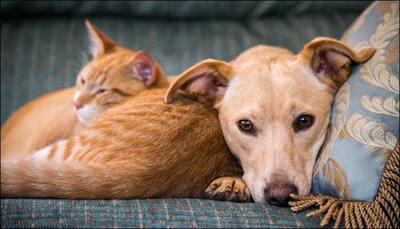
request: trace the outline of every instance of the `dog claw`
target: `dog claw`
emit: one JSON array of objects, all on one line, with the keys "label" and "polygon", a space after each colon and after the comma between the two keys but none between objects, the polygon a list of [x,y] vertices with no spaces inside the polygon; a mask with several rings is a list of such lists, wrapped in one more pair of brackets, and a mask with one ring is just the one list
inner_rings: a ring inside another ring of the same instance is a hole
[{"label": "dog claw", "polygon": [[235,196],[229,201],[234,202],[240,203],[241,201],[240,197],[239,196]]},{"label": "dog claw", "polygon": [[221,193],[217,193],[212,197],[216,200],[223,201],[227,198],[225,198],[225,194],[220,192]]},{"label": "dog claw", "polygon": [[241,178],[237,177],[222,177],[213,181],[210,185],[206,190],[206,196],[211,199],[223,201],[242,202],[250,202],[250,194],[249,190],[244,182]]},{"label": "dog claw", "polygon": [[217,189],[218,185],[214,183],[213,185],[212,183],[211,189],[213,190]]}]

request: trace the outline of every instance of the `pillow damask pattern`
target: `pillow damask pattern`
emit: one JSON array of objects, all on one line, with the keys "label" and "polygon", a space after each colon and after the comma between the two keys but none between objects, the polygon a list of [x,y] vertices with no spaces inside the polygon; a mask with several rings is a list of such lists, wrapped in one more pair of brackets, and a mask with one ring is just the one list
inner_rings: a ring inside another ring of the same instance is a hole
[{"label": "pillow damask pattern", "polygon": [[333,107],[331,122],[325,142],[322,148],[314,170],[313,193],[333,195],[346,199],[369,201],[373,199],[378,189],[381,176],[389,154],[395,147],[399,138],[399,2],[375,2],[369,6],[344,35],[342,40],[347,43],[356,50],[374,46],[377,50],[373,57],[365,64],[355,67],[352,76],[337,93]]}]

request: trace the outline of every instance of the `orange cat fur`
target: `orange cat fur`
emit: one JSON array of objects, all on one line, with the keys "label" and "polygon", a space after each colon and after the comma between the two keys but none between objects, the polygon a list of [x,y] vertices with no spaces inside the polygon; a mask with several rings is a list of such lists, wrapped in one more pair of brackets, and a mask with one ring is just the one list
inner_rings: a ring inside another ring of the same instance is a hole
[{"label": "orange cat fur", "polygon": [[[240,167],[229,151],[225,143],[216,112],[211,106],[187,98],[183,93],[178,95],[175,104],[166,104],[162,102],[166,89],[155,89],[143,92],[139,95],[109,109],[93,122],[89,129],[78,136],[51,145],[22,160],[1,160],[1,196],[6,197],[46,197],[84,199],[135,198],[143,198],[190,197],[194,198],[205,197],[205,190],[212,180],[222,176],[240,177],[243,173]],[[248,202],[249,196],[244,183],[231,183],[224,192],[241,194],[240,199]],[[212,187],[213,191],[218,187]],[[240,193],[239,188],[244,189]]]},{"label": "orange cat fur", "polygon": [[167,87],[169,83],[161,68],[149,55],[141,51],[137,52],[122,47],[87,21],[86,23],[91,40],[93,60],[82,69],[77,78],[76,87],[71,87],[46,94],[26,104],[13,113],[1,128],[1,153],[2,159],[10,158],[24,158],[33,152],[58,140],[68,138],[77,134],[84,130],[89,123],[101,113],[112,106],[123,102],[126,98],[134,96],[147,89]]}]

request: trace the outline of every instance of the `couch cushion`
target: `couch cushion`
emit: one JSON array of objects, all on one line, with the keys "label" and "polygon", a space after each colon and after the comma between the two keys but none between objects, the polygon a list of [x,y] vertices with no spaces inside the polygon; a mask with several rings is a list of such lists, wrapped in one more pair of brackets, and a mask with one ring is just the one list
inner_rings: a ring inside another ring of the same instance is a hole
[{"label": "couch cushion", "polygon": [[272,15],[280,15],[323,14],[335,12],[336,13],[352,13],[356,14],[363,10],[371,1],[287,1],[184,1],[111,1],[107,2],[101,1],[30,1],[29,4],[24,1],[1,1],[1,14],[3,19],[39,16],[56,16],[60,17],[71,16],[91,16],[95,15],[112,16],[142,17],[153,18],[157,17],[162,18],[246,18],[264,17]]},{"label": "couch cushion", "polygon": [[378,189],[380,180],[389,153],[394,149],[399,138],[399,10],[399,2],[374,2],[360,17],[347,32],[343,39],[356,50],[367,47],[373,47],[378,50],[369,61],[355,68],[352,75],[346,84],[339,91],[336,98],[332,115],[331,126],[325,143],[321,151],[316,167],[316,175],[313,186],[313,191],[317,194],[329,194],[348,199],[369,201],[373,199]]},{"label": "couch cushion", "polygon": [[[304,44],[316,36],[329,36],[338,38],[354,19],[356,14],[333,14],[329,16],[317,15],[294,17],[272,17],[264,19],[247,21],[225,20],[197,20],[183,21],[143,20],[107,17],[91,18],[93,23],[123,45],[137,50],[141,49],[150,53],[170,75],[179,73],[199,61],[208,58],[230,60],[247,48],[259,44],[267,44],[285,47],[296,52],[300,50]],[[47,92],[64,87],[74,85],[76,76],[87,55],[87,34],[83,18],[38,18],[27,20],[13,20],[1,21],[1,124],[17,108],[32,99]]]},{"label": "couch cushion", "polygon": [[301,227],[312,228],[318,226],[319,218],[308,218],[303,214],[292,213],[289,208],[282,208],[254,203],[246,204],[194,199],[115,200],[65,200],[43,199],[1,199],[1,213],[2,227],[86,227],[95,228],[102,227],[106,228],[119,227],[186,227],[228,228],[239,227],[268,227],[272,228],[293,227]]}]

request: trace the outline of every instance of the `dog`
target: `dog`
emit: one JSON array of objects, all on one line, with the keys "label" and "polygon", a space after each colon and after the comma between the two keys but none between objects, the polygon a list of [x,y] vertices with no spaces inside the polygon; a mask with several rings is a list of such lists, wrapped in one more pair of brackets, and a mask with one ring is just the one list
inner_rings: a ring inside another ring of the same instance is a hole
[{"label": "dog", "polygon": [[331,114],[331,108],[335,94],[350,76],[353,65],[367,61],[374,54],[375,50],[370,48],[359,51],[355,51],[342,42],[331,38],[319,37],[306,44],[298,54],[294,54],[288,50],[281,48],[262,45],[248,49],[230,63],[218,60],[208,59],[195,65],[180,75],[169,89],[165,98],[165,103],[172,103],[178,90],[183,90],[192,97],[206,103],[210,103],[216,108],[225,140],[233,155],[237,158],[243,169],[244,173],[242,178],[248,187],[255,202],[266,202],[276,205],[287,205],[291,193],[303,196],[310,192],[313,168],[320,148],[324,141]]}]

